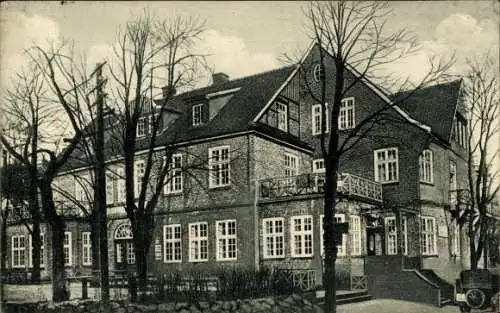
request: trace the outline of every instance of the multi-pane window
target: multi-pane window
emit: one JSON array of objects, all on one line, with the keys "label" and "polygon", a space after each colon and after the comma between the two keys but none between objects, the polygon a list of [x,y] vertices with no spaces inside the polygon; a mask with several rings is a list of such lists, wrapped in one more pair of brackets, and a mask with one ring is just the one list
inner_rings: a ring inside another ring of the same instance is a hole
[{"label": "multi-pane window", "polygon": [[291,218],[291,251],[292,257],[309,257],[313,255],[313,221],[312,216],[295,216]]},{"label": "multi-pane window", "polygon": [[228,186],[230,183],[230,155],[229,146],[221,146],[223,147],[209,148],[209,166],[210,170],[209,177],[209,187],[211,188],[224,186]]},{"label": "multi-pane window", "polygon": [[263,220],[263,252],[264,258],[280,258],[284,257],[284,218],[267,218]]},{"label": "multi-pane window", "polygon": [[421,217],[421,249],[423,255],[433,255],[437,254],[436,243],[436,231],[435,218],[431,217]]},{"label": "multi-pane window", "polygon": [[277,107],[278,129],[285,131],[285,132],[288,131],[288,104],[280,101],[279,101],[277,102],[276,103]]},{"label": "multi-pane window", "polygon": [[[386,248],[388,255],[395,255],[398,253],[397,240],[397,226],[395,217],[386,217],[385,220]],[[402,252],[405,256],[407,253],[407,221],[406,217],[402,217],[401,222]]]},{"label": "multi-pane window", "polygon": [[64,235],[63,247],[64,259],[64,265],[72,265],[72,233],[70,232],[65,232]]},{"label": "multi-pane window", "polygon": [[106,192],[107,190],[106,199],[106,203],[111,204],[120,202],[124,202],[125,194],[125,186],[124,169],[120,167],[121,168],[116,168],[111,171],[107,171],[106,178]]},{"label": "multi-pane window", "polygon": [[[312,133],[313,135],[317,135],[321,134],[322,129],[323,115],[322,117],[323,105],[321,104],[316,104],[312,106]],[[329,122],[328,105],[326,102],[325,106],[326,110],[325,111],[325,132],[326,134],[329,130]]]},{"label": "multi-pane window", "polygon": [[[40,235],[40,267],[44,267],[45,263],[44,262],[45,255],[44,257],[45,234],[43,233],[42,233]],[[29,266],[32,267],[33,267],[33,257],[34,243],[31,235],[29,235],[29,244],[30,248],[29,257]]]},{"label": "multi-pane window", "polygon": [[237,260],[237,239],[236,224],[236,220],[226,220],[222,221],[216,221],[216,256],[217,260]]},{"label": "multi-pane window", "polygon": [[[338,242],[337,247],[337,255],[340,256],[345,256],[346,254],[346,234],[342,234],[342,243]],[[324,215],[320,215],[321,225],[320,223],[320,228],[321,238],[320,245],[321,253],[324,254],[324,223],[325,223],[324,219]],[[335,214],[334,219],[334,224],[343,223],[345,222],[345,215],[343,214]],[[335,224],[334,227],[336,227]]]},{"label": "multi-pane window", "polygon": [[181,226],[179,223],[174,225],[164,225],[164,262],[167,263],[181,262],[182,258],[181,237]]},{"label": "multi-pane window", "polygon": [[25,239],[24,235],[15,235],[17,236],[12,236],[12,267],[15,268],[24,267],[25,265],[25,254],[26,246]]},{"label": "multi-pane window", "polygon": [[[287,177],[293,177],[297,175],[298,160],[297,156],[289,153],[285,153],[284,156],[284,176]],[[284,187],[287,188],[294,188],[296,182],[295,178],[289,178],[291,179],[287,179],[283,180]]]},{"label": "multi-pane window", "polygon": [[362,255],[361,229],[361,221],[360,216],[352,215],[349,218],[350,221],[349,226],[349,231],[351,239],[351,255],[356,256]]},{"label": "multi-pane window", "polygon": [[387,148],[385,149],[374,150],[374,163],[375,181],[383,183],[398,182],[398,173],[399,169],[398,162],[398,148]]},{"label": "multi-pane window", "polygon": [[189,224],[189,261],[191,262],[208,261],[208,223],[204,222],[194,223]]},{"label": "multi-pane window", "polygon": [[326,170],[325,168],[325,164],[324,159],[316,159],[314,160],[313,161],[313,172],[315,179],[315,187],[316,191],[323,191],[323,189],[325,182],[325,176],[324,174]]},{"label": "multi-pane window", "polygon": [[341,100],[338,125],[340,130],[349,129],[353,128],[355,125],[355,102],[354,97],[350,97]]},{"label": "multi-pane window", "polygon": [[453,130],[452,133],[452,139],[458,143],[461,146],[465,148],[466,147],[467,137],[467,131],[466,122],[464,118],[460,115],[458,113],[455,117]]},{"label": "multi-pane window", "polygon": [[166,178],[167,180],[164,189],[165,194],[182,192],[183,188],[182,164],[182,154],[174,154],[168,166],[168,174]]},{"label": "multi-pane window", "polygon": [[452,205],[456,204],[457,198],[457,180],[456,163],[452,161],[450,161],[449,178],[450,201]]},{"label": "multi-pane window", "polygon": [[423,182],[429,183],[433,183],[433,153],[431,150],[425,149],[419,157],[420,173],[420,181]]},{"label": "multi-pane window", "polygon": [[145,136],[153,131],[153,129],[155,121],[160,122],[159,117],[158,119],[159,114],[150,114],[146,116],[139,117],[137,121],[136,133],[137,137],[141,137]]},{"label": "multi-pane window", "polygon": [[142,189],[142,182],[145,172],[145,162],[142,160],[140,160],[135,162],[134,166],[135,174],[135,182],[134,187],[135,185],[135,197],[138,198],[140,193]]},{"label": "multi-pane window", "polygon": [[126,243],[127,255],[127,263],[130,264],[135,264],[135,251],[133,243],[134,242],[130,242],[130,241]]},{"label": "multi-pane window", "polygon": [[92,254],[91,237],[91,233],[89,232],[82,232],[82,264],[85,265],[91,265],[92,263]]},{"label": "multi-pane window", "polygon": [[192,107],[192,125],[194,126],[198,126],[202,124],[203,124],[203,104],[197,104]]}]

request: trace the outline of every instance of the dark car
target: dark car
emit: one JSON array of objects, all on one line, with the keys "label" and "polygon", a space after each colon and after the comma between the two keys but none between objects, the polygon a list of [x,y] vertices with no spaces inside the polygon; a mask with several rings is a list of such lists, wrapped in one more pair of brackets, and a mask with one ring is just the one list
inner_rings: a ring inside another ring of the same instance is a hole
[{"label": "dark car", "polygon": [[456,279],[455,290],[455,301],[460,308],[461,312],[500,312],[500,303],[499,276],[492,273],[486,269],[479,269],[475,270],[465,270],[460,273],[460,279]]}]

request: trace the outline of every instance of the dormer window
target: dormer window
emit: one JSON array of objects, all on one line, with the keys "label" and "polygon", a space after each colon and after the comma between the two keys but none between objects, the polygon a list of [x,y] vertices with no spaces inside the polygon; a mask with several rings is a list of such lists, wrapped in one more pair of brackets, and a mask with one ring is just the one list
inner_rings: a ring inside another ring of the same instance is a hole
[{"label": "dormer window", "polygon": [[192,125],[194,126],[198,126],[203,124],[203,104],[197,104],[192,107]]},{"label": "dormer window", "polygon": [[137,137],[143,137],[152,132],[155,121],[156,119],[160,124],[160,120],[158,118],[158,114],[151,114],[149,115],[140,117],[137,122],[136,133]]},{"label": "dormer window", "polygon": [[452,139],[455,141],[461,146],[465,148],[466,147],[467,137],[467,133],[466,122],[464,118],[461,115],[457,114],[455,118],[452,134]]}]

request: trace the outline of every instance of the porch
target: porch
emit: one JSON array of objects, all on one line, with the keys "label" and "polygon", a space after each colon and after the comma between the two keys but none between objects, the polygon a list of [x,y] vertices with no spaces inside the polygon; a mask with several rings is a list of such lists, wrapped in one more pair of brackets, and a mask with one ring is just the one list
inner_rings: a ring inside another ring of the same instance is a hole
[{"label": "porch", "polygon": [[[325,178],[325,173],[309,173],[294,176],[278,177],[260,180],[258,197],[260,202],[270,202],[297,196],[312,195],[316,194],[319,195],[324,192]],[[350,173],[340,173],[337,185],[337,190],[342,196],[372,204],[380,204],[383,202],[382,193],[382,184]]]}]

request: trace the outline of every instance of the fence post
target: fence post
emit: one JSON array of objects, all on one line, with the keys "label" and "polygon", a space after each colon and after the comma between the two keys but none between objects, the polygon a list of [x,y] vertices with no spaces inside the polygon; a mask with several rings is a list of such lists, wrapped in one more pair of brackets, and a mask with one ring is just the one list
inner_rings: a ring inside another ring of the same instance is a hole
[{"label": "fence post", "polygon": [[88,299],[88,283],[87,278],[83,277],[85,278],[82,278],[82,299]]},{"label": "fence post", "polygon": [[128,280],[129,294],[131,302],[135,303],[136,301],[137,303],[137,286],[135,277],[133,275],[129,275]]}]

